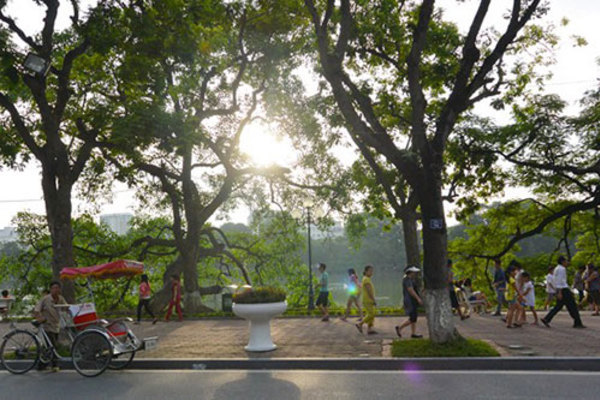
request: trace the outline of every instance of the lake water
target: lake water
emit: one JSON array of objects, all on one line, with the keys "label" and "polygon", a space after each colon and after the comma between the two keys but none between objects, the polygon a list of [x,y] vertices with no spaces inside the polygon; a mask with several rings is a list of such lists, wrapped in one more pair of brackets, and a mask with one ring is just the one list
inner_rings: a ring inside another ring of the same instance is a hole
[{"label": "lake water", "polygon": [[[404,275],[400,269],[396,270],[390,269],[376,269],[372,279],[375,290],[375,295],[378,306],[389,307],[402,307],[402,279]],[[346,271],[331,271],[329,278],[330,291],[332,295],[333,301],[340,305],[344,305],[347,301],[348,295],[346,290],[346,286],[348,282],[348,276]],[[362,274],[359,274],[359,279],[362,279]]]},{"label": "lake water", "polygon": [[[402,307],[402,283],[403,273],[400,269],[396,270],[392,269],[376,269],[372,279],[375,290],[377,305],[383,307]],[[345,305],[348,297],[347,290],[348,276],[346,271],[329,271],[329,284],[331,296],[334,302],[341,306]],[[203,297],[204,304],[216,310],[221,310],[221,295],[210,295]],[[318,279],[320,275],[317,270],[313,275]],[[318,295],[318,290],[315,286],[315,302]],[[360,274],[358,279],[362,279],[362,274]]]}]

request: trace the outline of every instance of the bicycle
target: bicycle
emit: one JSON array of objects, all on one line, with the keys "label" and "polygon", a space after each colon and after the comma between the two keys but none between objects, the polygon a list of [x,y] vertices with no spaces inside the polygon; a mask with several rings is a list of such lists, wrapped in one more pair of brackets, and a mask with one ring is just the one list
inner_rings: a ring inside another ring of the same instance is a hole
[{"label": "bicycle", "polygon": [[[157,347],[158,337],[154,336],[138,339],[126,323],[133,321],[129,318],[121,318],[111,322],[98,318],[93,302],[89,303],[66,305],[54,305],[59,312],[60,326],[68,335],[71,346],[71,358],[60,356],[44,329],[34,322],[35,330],[19,329],[11,322],[11,331],[4,335],[0,350],[0,361],[8,371],[17,374],[24,374],[40,363],[51,361],[53,356],[63,361],[72,361],[75,368],[82,376],[93,377],[104,372],[107,368],[117,370],[122,369],[131,364],[137,351],[151,350]],[[77,268],[64,268],[61,272],[61,279],[88,278],[89,296],[93,300],[93,293],[89,284],[89,279],[114,279],[124,276],[134,276],[143,273],[143,264],[134,261],[118,260],[110,263],[96,266]]]},{"label": "bicycle", "polygon": [[97,376],[106,370],[111,362],[113,351],[112,345],[104,333],[94,328],[85,330],[81,333],[77,333],[70,329],[65,329],[71,342],[71,358],[62,356],[52,342],[41,324],[34,320],[32,324],[35,329],[31,330],[18,328],[11,322],[11,330],[4,337],[0,349],[0,361],[9,372],[16,374],[24,374],[36,366],[51,363],[54,356],[60,361],[72,361],[75,368],[81,375],[88,377]]}]

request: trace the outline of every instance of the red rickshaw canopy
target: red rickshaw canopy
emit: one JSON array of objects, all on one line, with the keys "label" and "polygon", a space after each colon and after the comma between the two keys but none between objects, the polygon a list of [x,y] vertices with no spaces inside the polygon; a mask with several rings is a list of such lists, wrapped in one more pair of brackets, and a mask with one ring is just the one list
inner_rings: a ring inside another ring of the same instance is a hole
[{"label": "red rickshaw canopy", "polygon": [[66,279],[86,278],[90,277],[100,279],[110,279],[122,277],[129,277],[139,275],[143,273],[143,263],[129,260],[119,260],[108,263],[99,265],[84,267],[79,267],[75,268],[71,267],[62,269],[60,273],[60,279]]}]

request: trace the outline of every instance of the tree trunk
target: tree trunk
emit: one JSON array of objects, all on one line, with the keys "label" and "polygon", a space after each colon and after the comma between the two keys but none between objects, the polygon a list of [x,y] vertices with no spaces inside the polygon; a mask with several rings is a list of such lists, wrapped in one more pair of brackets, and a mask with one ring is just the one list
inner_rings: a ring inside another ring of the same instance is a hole
[{"label": "tree trunk", "polygon": [[406,258],[407,264],[420,265],[421,263],[417,222],[417,214],[412,213],[406,216],[402,219],[402,223],[404,242]]},{"label": "tree trunk", "polygon": [[[52,266],[52,274],[53,280],[58,280],[60,276],[60,272],[62,268],[75,266],[72,241],[73,235],[71,216],[72,207],[71,200],[71,185],[66,183],[67,178],[58,178],[52,171],[48,171],[48,167],[43,166],[43,175],[42,182],[46,211],[46,216],[50,233],[53,251]],[[65,279],[62,283],[62,292],[67,302],[72,303],[76,302],[75,295],[75,289],[73,281]]]},{"label": "tree trunk", "polygon": [[[202,300],[198,283],[198,263],[197,251],[188,253],[188,255],[183,256],[183,272],[184,304],[184,308],[186,313],[194,314],[206,311],[207,307],[202,304]],[[198,241],[195,242],[199,245]]]},{"label": "tree trunk", "polygon": [[163,276],[163,287],[155,293],[151,306],[154,312],[161,312],[169,304],[171,293],[171,285],[170,276],[174,274],[182,276],[183,306],[186,313],[195,314],[213,310],[202,303],[202,289],[198,286],[197,258],[194,251],[181,252],[187,256],[180,255],[172,264],[168,266]]},{"label": "tree trunk", "polygon": [[489,265],[490,261],[489,258],[486,262],[485,269],[485,273],[484,273],[489,289],[494,293],[495,291],[492,280],[489,274]]},{"label": "tree trunk", "polygon": [[428,325],[428,329],[430,340],[435,343],[446,343],[458,337],[458,334],[454,326],[453,314],[451,309],[450,300],[447,287],[442,289],[427,289],[425,292],[425,299],[424,299]]},{"label": "tree trunk", "polygon": [[423,234],[425,301],[427,315],[429,335],[432,341],[436,343],[445,343],[457,338],[458,334],[454,325],[449,295],[447,261],[447,232],[441,193],[441,184],[436,184],[434,177],[428,176],[423,186],[419,188],[419,194],[422,217]]},{"label": "tree trunk", "polygon": [[153,297],[150,303],[150,307],[155,314],[160,314],[167,306],[170,300],[171,296],[171,283],[170,276],[174,274],[180,275],[182,268],[181,256],[179,256],[168,266],[163,274],[163,285],[161,289],[155,292]]},{"label": "tree trunk", "polygon": [[205,306],[202,302],[201,291],[199,287],[198,290],[192,291],[191,292],[186,290],[183,301],[183,306],[186,313],[195,314],[213,311],[210,307]]}]

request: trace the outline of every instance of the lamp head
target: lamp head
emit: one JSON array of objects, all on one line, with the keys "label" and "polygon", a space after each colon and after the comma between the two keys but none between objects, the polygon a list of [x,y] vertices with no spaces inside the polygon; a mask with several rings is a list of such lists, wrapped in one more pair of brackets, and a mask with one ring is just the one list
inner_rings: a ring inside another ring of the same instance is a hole
[{"label": "lamp head", "polygon": [[322,208],[318,207],[316,208],[315,208],[313,212],[313,216],[317,219],[318,219],[322,218],[325,214],[324,210]]},{"label": "lamp head", "polygon": [[306,208],[310,208],[314,206],[314,201],[310,198],[308,198],[303,201],[303,206]]},{"label": "lamp head", "polygon": [[32,53],[28,53],[24,62],[24,67],[28,70],[40,76],[45,76],[48,72],[50,68],[51,64],[49,60],[47,60],[40,56]]},{"label": "lamp head", "polygon": [[302,216],[302,211],[297,209],[295,209],[291,211],[290,215],[295,219],[300,219]]}]

